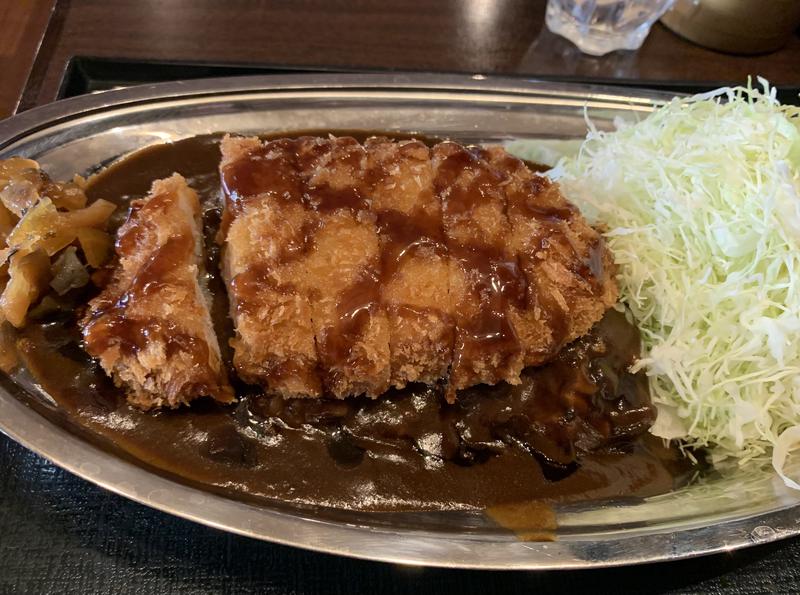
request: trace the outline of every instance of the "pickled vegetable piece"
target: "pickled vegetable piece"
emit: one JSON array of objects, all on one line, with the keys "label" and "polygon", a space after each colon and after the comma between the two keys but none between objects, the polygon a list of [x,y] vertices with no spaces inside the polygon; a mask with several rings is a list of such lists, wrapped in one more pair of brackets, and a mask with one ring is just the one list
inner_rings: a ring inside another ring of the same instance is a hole
[{"label": "pickled vegetable piece", "polygon": [[24,325],[28,307],[36,300],[47,287],[51,277],[50,261],[46,253],[40,249],[29,253],[18,252],[11,257],[9,269],[9,280],[0,298],[0,307],[5,318],[18,329]]},{"label": "pickled vegetable piece", "polygon": [[35,161],[18,157],[14,157],[0,162],[0,202],[11,212],[20,217],[39,200],[39,188],[42,182],[42,177],[38,165]]},{"label": "pickled vegetable piece", "polygon": [[77,257],[77,248],[71,246],[62,251],[51,267],[53,275],[50,285],[58,295],[63,295],[71,290],[85,286],[89,281],[89,275],[84,265]]},{"label": "pickled vegetable piece", "polygon": [[113,240],[109,234],[100,230],[87,227],[78,230],[77,237],[81,248],[87,262],[91,267],[96,268],[103,266],[110,259],[113,246]]}]

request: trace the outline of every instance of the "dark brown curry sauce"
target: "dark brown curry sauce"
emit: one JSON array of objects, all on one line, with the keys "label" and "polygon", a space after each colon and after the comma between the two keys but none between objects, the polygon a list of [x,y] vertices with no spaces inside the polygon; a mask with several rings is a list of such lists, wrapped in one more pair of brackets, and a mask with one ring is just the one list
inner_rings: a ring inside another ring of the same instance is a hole
[{"label": "dark brown curry sauce", "polygon": [[[524,371],[522,386],[482,386],[460,391],[457,403],[448,405],[437,387],[415,386],[388,393],[378,400],[286,400],[265,396],[251,387],[236,386],[240,403],[225,407],[205,400],[180,410],[146,414],[128,406],[121,393],[80,348],[79,335],[73,321],[53,321],[30,326],[18,344],[20,355],[34,377],[72,419],[144,463],[189,482],[234,495],[363,510],[404,510],[479,509],[535,501],[562,501],[645,496],[666,492],[685,479],[689,466],[674,452],[643,436],[654,419],[645,377],[626,372],[639,351],[639,332],[619,313],[611,311],[590,334],[565,348],[551,365]],[[215,299],[213,314],[219,337],[232,336],[223,287],[217,275],[218,250],[213,239],[219,221],[218,136],[211,135],[151,148],[130,156],[93,179],[89,189],[90,198],[102,197],[124,205],[148,192],[151,181],[179,171],[197,191],[205,208],[209,280]]]}]

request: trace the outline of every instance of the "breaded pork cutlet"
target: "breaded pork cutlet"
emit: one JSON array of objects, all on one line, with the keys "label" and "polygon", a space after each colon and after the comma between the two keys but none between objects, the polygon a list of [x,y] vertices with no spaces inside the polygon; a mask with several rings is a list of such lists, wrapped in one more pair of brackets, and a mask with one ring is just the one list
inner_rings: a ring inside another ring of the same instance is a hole
[{"label": "breaded pork cutlet", "polygon": [[376,222],[365,187],[366,150],[351,137],[325,139],[321,142],[329,148],[316,158],[307,161],[311,175],[308,180],[307,197],[319,220],[308,256],[309,284],[317,346],[325,388],[328,393],[339,398],[361,394],[375,397],[389,389],[390,369],[389,322],[380,298],[381,251]]},{"label": "breaded pork cutlet", "polygon": [[390,327],[391,385],[400,388],[411,382],[435,383],[446,377],[452,356],[453,336],[452,308],[449,295],[449,280],[451,272],[442,226],[441,205],[434,192],[433,177],[429,148],[417,139],[396,142],[383,138],[371,138],[366,141],[368,191],[376,217],[381,245],[381,296],[387,312]]},{"label": "breaded pork cutlet", "polygon": [[225,137],[222,142],[221,178],[225,203],[221,232],[224,243],[222,273],[228,289],[232,319],[237,333],[232,341],[235,368],[242,379],[276,393],[295,396],[318,397],[322,395],[322,385],[317,371],[318,361],[307,290],[306,254],[310,235],[316,224],[316,218],[304,206],[305,180],[299,175],[295,141],[284,140],[262,143],[256,138]]},{"label": "breaded pork cutlet", "polygon": [[451,261],[451,281],[449,290],[455,313],[455,342],[447,395],[449,401],[455,398],[455,391],[477,384],[494,384],[501,381],[519,384],[524,351],[511,319],[512,309],[524,308],[526,280],[518,265],[516,252],[506,243],[511,227],[506,214],[506,199],[501,185],[503,178],[476,151],[451,142],[443,142],[435,146],[432,151],[435,190],[442,204],[443,224],[447,248]]},{"label": "breaded pork cutlet", "polygon": [[613,279],[614,267],[610,252],[606,250],[601,235],[588,224],[575,206],[568,202],[560,192],[558,186],[545,177],[534,173],[521,161],[500,147],[491,147],[481,152],[483,156],[505,179],[502,185],[507,198],[507,214],[512,227],[507,242],[516,253],[529,285],[525,308],[514,313],[513,320],[525,350],[525,366],[538,365],[550,360],[563,346],[586,333],[618,299],[618,288]]},{"label": "breaded pork cutlet", "polygon": [[234,400],[233,391],[228,383],[209,312],[209,303],[203,284],[203,239],[200,208],[196,194],[178,174],[155,182],[148,197],[133,202],[129,218],[119,231],[116,249],[119,261],[113,280],[98,297],[93,300],[82,323],[85,346],[118,385],[125,387],[130,402],[144,409],[166,406],[173,408],[202,396],[209,396],[226,403]]},{"label": "breaded pork cutlet", "polygon": [[560,195],[557,188],[499,148],[485,149],[444,142],[429,149],[420,142],[372,138],[363,145],[351,138],[301,138],[262,142],[255,138],[223,140],[221,171],[226,200],[221,237],[225,244],[224,269],[237,331],[234,362],[242,377],[284,397],[379,395],[391,386],[448,379],[447,399],[454,400],[456,391],[476,384],[519,383],[522,367],[549,361],[562,345],[586,332],[616,299],[610,257],[600,237]]},{"label": "breaded pork cutlet", "polygon": [[223,221],[228,228],[224,246],[224,268],[236,331],[234,364],[243,378],[279,395],[318,397],[325,393],[338,398],[364,393],[376,397],[389,387],[389,324],[380,300],[380,246],[373,213],[363,192],[366,152],[353,138],[303,138],[262,143],[256,138],[223,140],[221,172],[226,200]]}]

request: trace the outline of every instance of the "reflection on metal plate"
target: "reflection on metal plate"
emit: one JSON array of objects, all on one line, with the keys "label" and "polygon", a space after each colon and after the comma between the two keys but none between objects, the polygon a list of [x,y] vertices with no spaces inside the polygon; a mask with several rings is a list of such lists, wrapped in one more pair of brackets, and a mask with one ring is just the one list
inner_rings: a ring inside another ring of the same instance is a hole
[{"label": "reflection on metal plate", "polygon": [[[20,377],[0,379],[0,431],[70,471],[117,493],[169,513],[248,536],[339,554],[402,563],[452,567],[549,569],[617,565],[687,557],[768,542],[800,533],[797,506],[800,496],[789,491],[768,469],[725,470],[678,491],[634,502],[581,503],[556,508],[558,526],[556,542],[522,542],[478,513],[370,513],[246,504],[175,482],[101,449],[28,406],[24,399],[47,400]],[[36,159],[57,179],[90,172],[133,150],[153,144],[221,130],[238,133],[324,128],[398,130],[470,142],[504,141],[516,138],[577,138],[585,134],[584,108],[600,127],[611,128],[615,118],[632,118],[670,97],[664,94],[615,90],[481,76],[399,75],[305,75],[265,76],[169,83],[93,94],[37,108],[0,123],[0,158],[18,154]]]}]

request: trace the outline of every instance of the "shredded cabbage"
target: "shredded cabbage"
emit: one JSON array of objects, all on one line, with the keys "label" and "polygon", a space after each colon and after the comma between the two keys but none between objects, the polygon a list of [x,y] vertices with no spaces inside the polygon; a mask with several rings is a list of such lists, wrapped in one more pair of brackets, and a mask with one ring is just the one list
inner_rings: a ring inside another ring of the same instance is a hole
[{"label": "shredded cabbage", "polygon": [[616,132],[600,132],[592,124],[577,156],[563,158],[550,174],[559,180],[567,197],[607,228],[606,239],[617,263],[622,300],[630,309],[642,331],[645,351],[637,367],[646,369],[659,415],[653,433],[668,438],[680,438],[690,445],[711,447],[715,461],[733,457],[741,463],[773,455],[773,464],[789,487],[800,487],[784,474],[788,451],[800,444],[800,109],[781,105],[767,82],[759,79],[762,87],[725,88],[691,98],[673,100],[635,124],[619,123]]}]

